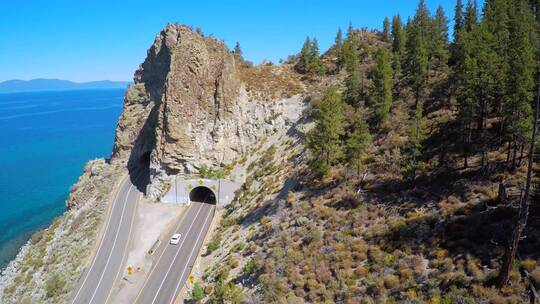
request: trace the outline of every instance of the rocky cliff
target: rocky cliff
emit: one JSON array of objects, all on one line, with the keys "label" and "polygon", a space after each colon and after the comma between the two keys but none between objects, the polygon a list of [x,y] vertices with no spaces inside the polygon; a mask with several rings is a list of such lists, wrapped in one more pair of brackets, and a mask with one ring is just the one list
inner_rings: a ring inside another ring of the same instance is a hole
[{"label": "rocky cliff", "polygon": [[146,59],[135,74],[134,85],[126,92],[124,109],[118,124],[112,160],[128,163],[131,168],[150,167],[151,186],[148,195],[153,196],[159,195],[161,181],[175,174],[193,172],[202,165],[214,166],[227,164],[243,153],[264,134],[282,125],[286,122],[274,113],[281,113],[279,102],[252,100],[248,97],[245,84],[239,77],[238,60],[222,42],[193,31],[189,27],[175,24],[168,26],[158,34],[153,44],[150,48]]}]

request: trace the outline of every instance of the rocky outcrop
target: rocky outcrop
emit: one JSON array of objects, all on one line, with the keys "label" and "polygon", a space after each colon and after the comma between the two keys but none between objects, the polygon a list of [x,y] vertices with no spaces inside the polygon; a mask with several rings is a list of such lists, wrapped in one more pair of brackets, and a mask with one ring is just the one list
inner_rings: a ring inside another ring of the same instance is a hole
[{"label": "rocky outcrop", "polygon": [[237,75],[236,59],[223,42],[202,35],[185,26],[173,24],[168,26],[159,33],[149,51],[146,59],[135,74],[135,84],[126,92],[124,109],[118,124],[112,160],[127,162],[130,167],[150,167],[151,185],[148,195],[155,196],[159,193],[161,181],[173,174],[194,172],[201,164],[213,166],[227,164],[243,153],[264,134],[285,123],[284,119],[279,119],[279,102],[259,101],[249,100],[244,85]]}]

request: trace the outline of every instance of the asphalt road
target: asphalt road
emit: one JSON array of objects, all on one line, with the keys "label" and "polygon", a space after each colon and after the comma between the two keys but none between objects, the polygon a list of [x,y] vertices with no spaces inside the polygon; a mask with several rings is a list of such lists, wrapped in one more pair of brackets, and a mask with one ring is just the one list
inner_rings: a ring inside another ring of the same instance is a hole
[{"label": "asphalt road", "polygon": [[133,224],[140,193],[137,189],[131,182],[128,177],[122,184],[113,202],[109,216],[106,220],[106,227],[95,255],[90,265],[85,269],[77,287],[74,291],[70,303],[75,304],[98,304],[107,302],[117,281],[121,277],[124,270],[131,236],[132,236]]},{"label": "asphalt road", "polygon": [[154,262],[152,269],[134,303],[147,304],[172,303],[181,289],[190,273],[204,239],[209,228],[214,214],[215,205],[211,204],[196,202],[192,202],[188,210],[176,228],[174,232],[182,235],[179,245],[170,245],[168,239],[164,250],[162,250],[156,262]]}]

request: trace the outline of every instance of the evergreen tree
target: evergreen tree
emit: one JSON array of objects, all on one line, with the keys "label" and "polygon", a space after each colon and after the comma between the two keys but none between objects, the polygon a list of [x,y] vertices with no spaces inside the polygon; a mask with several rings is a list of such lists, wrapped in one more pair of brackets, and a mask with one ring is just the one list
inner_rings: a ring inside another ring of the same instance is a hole
[{"label": "evergreen tree", "polygon": [[308,70],[311,59],[312,49],[311,51],[312,44],[310,39],[308,35],[305,40],[300,53],[298,63],[295,68],[300,72],[305,74]]},{"label": "evergreen tree", "polygon": [[390,21],[388,17],[385,17],[384,21],[383,22],[383,26],[382,37],[383,41],[387,42],[391,42],[390,23]]},{"label": "evergreen tree", "polygon": [[234,50],[234,54],[241,58],[243,54],[240,46],[239,42],[236,42],[236,44]]},{"label": "evergreen tree", "polygon": [[343,65],[343,39],[342,32],[341,28],[339,28],[337,33],[336,34],[334,47],[335,49],[337,60],[337,68],[339,72],[342,69]]},{"label": "evergreen tree", "polygon": [[509,65],[506,89],[507,89],[506,97],[503,104],[503,115],[507,138],[511,147],[513,147],[512,168],[516,167],[516,157],[519,149],[529,140],[532,127],[532,113],[531,104],[533,97],[535,63],[535,38],[534,20],[530,10],[524,1],[518,0],[517,7],[510,9],[510,26],[509,57]]},{"label": "evergreen tree", "polygon": [[463,25],[464,20],[463,19],[463,4],[462,0],[457,0],[454,13],[454,31],[453,36],[454,34],[454,42],[456,42]]},{"label": "evergreen tree", "polygon": [[349,22],[348,28],[347,31],[347,39],[351,38],[354,34],[354,29],[352,25],[352,22]]},{"label": "evergreen tree", "polygon": [[431,20],[428,9],[423,0],[421,0],[413,20],[407,27],[406,50],[406,63],[405,65],[407,78],[415,94],[417,102],[421,97],[427,80],[428,68],[428,59],[429,53],[428,48],[431,25]]},{"label": "evergreen tree", "polygon": [[352,68],[348,69],[348,75],[345,81],[345,86],[344,99],[346,103],[352,106],[359,106],[362,95],[362,81],[358,65],[353,65]]},{"label": "evergreen tree", "polygon": [[347,161],[349,165],[355,169],[358,176],[360,176],[363,168],[365,164],[365,161],[368,155],[367,150],[372,141],[372,137],[369,131],[368,125],[361,115],[360,116],[361,111],[357,111],[352,127],[352,131],[349,132],[347,141],[346,142],[346,151]]},{"label": "evergreen tree", "polygon": [[338,32],[336,33],[335,42],[335,46],[337,49],[341,49],[343,45],[343,41],[342,32],[341,28],[338,28]]},{"label": "evergreen tree", "polygon": [[477,0],[468,0],[466,8],[462,26],[461,29],[465,29],[470,32],[478,23],[478,9]]},{"label": "evergreen tree", "polygon": [[459,35],[459,39],[454,46],[459,48],[459,52],[464,57],[459,57],[454,68],[453,78],[456,83],[457,90],[458,112],[458,122],[460,126],[464,163],[464,167],[468,168],[468,159],[471,153],[472,147],[472,133],[476,112],[475,82],[476,68],[476,62],[473,57],[472,44],[473,39],[472,34],[465,30],[462,30]]},{"label": "evergreen tree", "polygon": [[393,64],[394,76],[397,80],[401,73],[401,67],[404,55],[405,49],[405,34],[402,22],[400,15],[393,16],[392,25],[392,40]]},{"label": "evergreen tree", "polygon": [[510,29],[509,18],[510,4],[508,0],[487,0],[484,7],[484,16],[482,22],[482,26],[486,26],[485,30],[491,34],[488,41],[485,42],[491,45],[488,47],[493,51],[491,63],[491,67],[493,75],[493,81],[497,84],[491,87],[492,91],[491,93],[492,99],[489,105],[498,117],[502,115],[502,105],[505,93],[505,86],[500,84],[506,83],[508,74],[509,64],[509,57],[508,49],[510,41]]},{"label": "evergreen tree", "polygon": [[319,48],[317,38],[316,40],[315,36],[311,42],[308,53],[309,53],[308,70],[311,73],[321,75],[325,73],[325,71],[323,63],[319,55]]},{"label": "evergreen tree", "polygon": [[355,69],[357,69],[360,62],[359,48],[357,39],[353,36],[349,36],[346,40],[343,47],[343,63],[348,72],[351,73]]},{"label": "evergreen tree", "polygon": [[433,39],[431,44],[432,48],[431,52],[432,54],[432,58],[437,61],[438,66],[446,66],[448,62],[449,56],[448,26],[448,21],[445,15],[444,9],[440,5],[437,9],[435,17],[433,23]]},{"label": "evergreen tree", "polygon": [[374,87],[372,96],[374,109],[373,124],[380,124],[385,119],[389,112],[392,102],[393,73],[389,51],[385,48],[381,48],[374,54],[376,64],[372,74],[373,84]]},{"label": "evergreen tree", "polygon": [[[515,257],[517,253],[519,244],[528,221],[533,170],[533,159],[535,154],[540,96],[536,96],[533,129],[532,133],[530,137],[527,174],[524,193],[520,200],[519,212],[516,218],[512,232],[507,244],[498,280],[498,287],[503,288],[507,283],[509,279],[511,270],[514,266]],[[528,79],[528,73],[523,73],[527,68],[529,61],[530,52],[529,47],[532,46],[537,48],[538,46],[536,39],[537,30],[534,21],[538,22],[539,15],[533,16],[537,18],[534,20],[527,3],[521,0],[519,0],[517,14],[511,15],[511,32],[519,37],[510,36],[512,37],[510,49],[510,53],[514,54],[517,45],[521,45],[523,48],[522,60],[521,64],[510,64],[513,66],[520,66],[515,74],[521,75]],[[533,0],[532,8],[538,15],[538,2]],[[521,91],[526,99],[526,85],[521,88],[514,91],[514,93]],[[516,16],[521,15],[524,19],[517,23]],[[529,40],[522,36],[524,32],[526,35],[529,30]],[[534,68],[538,69],[538,65]]]},{"label": "evergreen tree", "polygon": [[422,148],[423,142],[427,136],[427,121],[423,113],[423,102],[419,101],[416,105],[409,127],[408,132],[408,141],[407,145],[408,155],[408,162],[405,168],[405,179],[411,180],[415,178],[418,170],[420,167],[420,158],[422,154]]},{"label": "evergreen tree", "polygon": [[335,86],[327,89],[317,110],[315,117],[315,126],[307,135],[307,146],[310,152],[311,159],[310,166],[317,174],[322,176],[327,174],[331,168],[342,155],[342,148],[341,137],[344,133],[343,120],[343,106],[340,95]]}]

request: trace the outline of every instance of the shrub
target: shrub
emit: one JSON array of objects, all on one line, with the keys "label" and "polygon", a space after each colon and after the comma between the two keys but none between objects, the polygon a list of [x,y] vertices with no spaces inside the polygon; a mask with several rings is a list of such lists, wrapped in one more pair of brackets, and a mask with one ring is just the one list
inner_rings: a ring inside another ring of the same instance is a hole
[{"label": "shrub", "polygon": [[400,284],[399,278],[397,276],[393,275],[389,275],[385,278],[384,282],[385,286],[389,289],[393,289],[397,288]]},{"label": "shrub", "polygon": [[254,260],[253,259],[249,259],[245,264],[242,271],[244,275],[248,276],[252,274],[256,271],[256,264]]},{"label": "shrub", "polygon": [[395,264],[396,260],[396,256],[395,256],[392,254],[386,254],[384,257],[383,264],[384,262],[384,266],[388,267],[392,267]]},{"label": "shrub", "polygon": [[206,255],[210,255],[213,252],[218,249],[221,243],[221,235],[218,233],[217,233],[208,244],[207,247]]},{"label": "shrub", "polygon": [[55,297],[63,293],[63,290],[66,284],[65,280],[60,277],[57,273],[55,273],[45,281],[45,289],[47,298]]},{"label": "shrub", "polygon": [[197,281],[193,287],[191,294],[191,298],[197,303],[201,301],[204,297],[204,291]]},{"label": "shrub", "polygon": [[270,217],[266,216],[262,216],[264,217],[261,217],[260,222],[263,225],[265,225],[271,222],[271,221]]},{"label": "shrub", "polygon": [[370,247],[368,253],[369,258],[372,263],[376,264],[380,264],[383,260],[383,254],[379,247]]},{"label": "shrub", "polygon": [[533,272],[532,270],[531,276],[536,283],[536,284],[540,284],[540,267],[537,267]]},{"label": "shrub", "polygon": [[536,264],[537,264],[536,260],[528,259],[526,259],[522,261],[521,264],[522,267],[529,272],[531,272],[536,268]]},{"label": "shrub", "polygon": [[43,229],[41,229],[37,231],[31,236],[31,243],[33,244],[37,244],[43,237],[46,231]]},{"label": "shrub", "polygon": [[231,257],[228,261],[228,265],[233,269],[239,266],[239,261],[235,257]]}]

